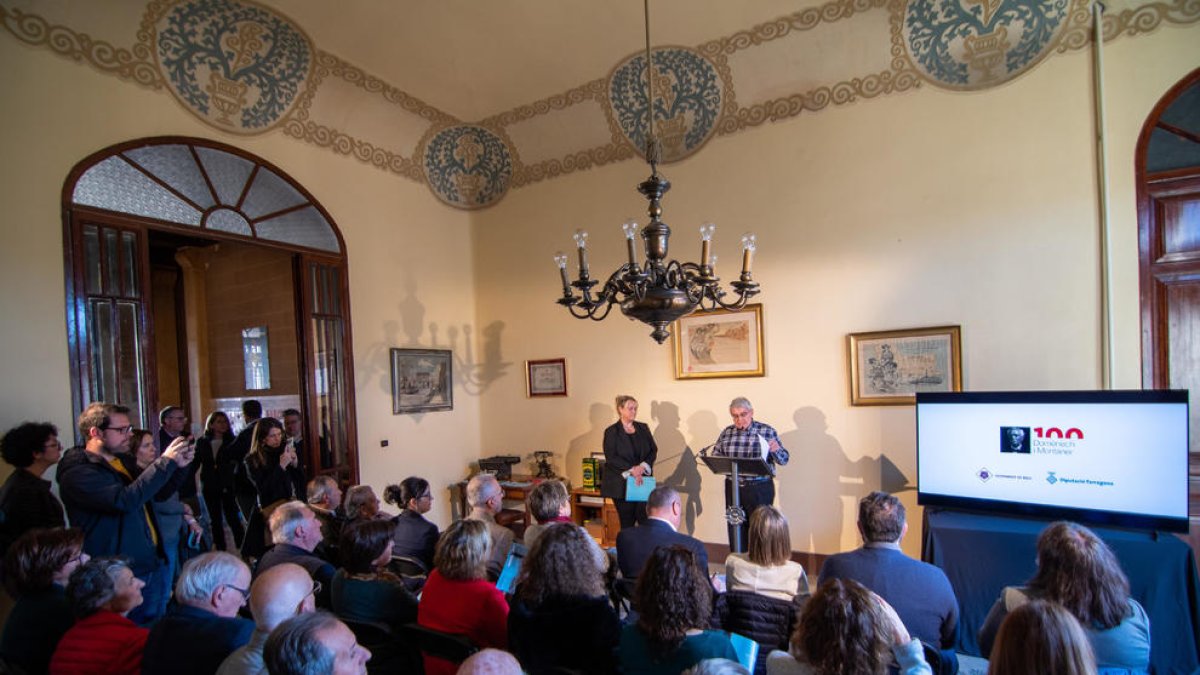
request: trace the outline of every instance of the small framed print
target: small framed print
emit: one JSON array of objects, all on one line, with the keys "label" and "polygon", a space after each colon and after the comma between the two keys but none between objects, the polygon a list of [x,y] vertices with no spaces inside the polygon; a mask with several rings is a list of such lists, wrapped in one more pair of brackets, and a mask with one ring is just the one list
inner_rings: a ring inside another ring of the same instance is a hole
[{"label": "small framed print", "polygon": [[941,326],[926,328],[848,334],[848,352],[851,399],[852,406],[893,405],[913,405],[917,392],[962,392],[961,355],[961,330],[959,326]]},{"label": "small framed print", "polygon": [[527,379],[527,396],[531,398],[542,397],[568,396],[565,363],[565,357],[556,359],[534,360],[526,361]]}]

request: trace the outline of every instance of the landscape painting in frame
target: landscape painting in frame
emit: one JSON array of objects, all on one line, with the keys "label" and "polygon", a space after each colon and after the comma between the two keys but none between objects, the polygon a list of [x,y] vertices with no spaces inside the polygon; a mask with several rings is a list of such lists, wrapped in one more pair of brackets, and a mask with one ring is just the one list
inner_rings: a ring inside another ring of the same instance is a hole
[{"label": "landscape painting in frame", "polygon": [[857,406],[868,405],[902,405],[915,403],[915,395],[920,392],[956,392],[962,390],[961,371],[961,331],[959,326],[941,326],[937,327],[849,334],[848,339],[848,354],[851,385],[851,404]]},{"label": "landscape painting in frame", "polygon": [[720,310],[694,313],[675,322],[673,334],[676,379],[687,379],[729,377],[761,377],[765,374],[762,323],[762,308],[759,303],[737,310]]},{"label": "landscape painting in frame", "polygon": [[393,414],[453,410],[452,355],[451,350],[394,349],[390,349],[391,359],[393,406]]}]

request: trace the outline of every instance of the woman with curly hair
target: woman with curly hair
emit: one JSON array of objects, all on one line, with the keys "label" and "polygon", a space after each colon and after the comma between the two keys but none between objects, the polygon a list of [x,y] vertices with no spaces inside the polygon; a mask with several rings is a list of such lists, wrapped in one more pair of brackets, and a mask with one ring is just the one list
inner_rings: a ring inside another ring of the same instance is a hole
[{"label": "woman with curly hair", "polygon": [[51,423],[26,422],[6,432],[0,442],[0,456],[15,469],[3,483],[6,496],[0,506],[5,516],[0,525],[0,556],[22,534],[34,528],[64,527],[66,523],[63,506],[51,491],[51,483],[41,477],[48,469],[59,461],[63,450],[57,436],[57,428]]},{"label": "woman with curly hair", "polygon": [[791,640],[790,652],[772,651],[767,659],[767,675],[885,675],[894,655],[902,675],[931,675],[932,670],[925,660],[920,641],[912,638],[892,607],[882,599],[855,581],[835,578],[823,583],[805,605]]},{"label": "woman with curly hair", "polygon": [[1087,633],[1095,655],[1098,669],[1123,669],[1134,672],[1147,672],[1150,660],[1150,620],[1140,604],[1130,596],[1129,582],[1110,548],[1091,530],[1075,523],[1060,521],[1051,524],[1040,535],[1037,544],[1037,571],[1026,587],[1007,587],[1002,591],[979,632],[978,639],[982,655],[988,657],[999,628],[1007,614],[1032,599],[1043,599],[1058,603],[1073,615]]},{"label": "woman with curly hair", "polygon": [[571,523],[556,523],[542,530],[523,561],[508,619],[509,647],[530,675],[566,670],[584,673],[612,673],[617,669],[613,651],[620,637],[619,620],[607,597],[604,581],[607,558],[583,529]]},{"label": "woman with curly hair", "polygon": [[342,566],[333,577],[331,588],[332,610],[340,617],[354,621],[382,624],[395,628],[417,620],[417,599],[407,588],[401,579],[385,569],[392,558],[394,525],[385,519],[352,523],[342,530],[338,551],[342,559]]},{"label": "woman with curly hair", "polygon": [[117,558],[99,558],[87,562],[72,573],[66,592],[78,621],[61,637],[50,663],[49,672],[58,675],[138,675],[141,671],[142,657],[149,630],[138,626],[127,618],[128,613],[143,602],[141,589],[145,584],[135,576],[124,560]]},{"label": "woman with curly hair", "polygon": [[712,587],[701,572],[691,550],[677,545],[655,549],[637,579],[634,595],[634,602],[640,613],[636,624],[624,626],[616,654],[622,671],[628,675],[675,675],[708,658],[737,658],[728,635],[720,631],[704,630],[709,624],[712,607]]},{"label": "woman with curly hair", "polygon": [[987,675],[1037,675],[1043,673],[1058,675],[1096,675],[1097,669],[1088,636],[1075,618],[1061,605],[1041,600],[1033,600],[1013,610],[1002,623],[997,635]]},{"label": "woman with curly hair", "polygon": [[17,601],[5,623],[0,641],[0,654],[7,663],[19,666],[27,673],[45,673],[59,638],[74,624],[74,617],[65,590],[71,573],[90,558],[82,549],[84,538],[82,530],[76,528],[30,529],[9,548],[4,563],[5,581],[10,593]]},{"label": "woman with curly hair", "polygon": [[[508,643],[507,620],[509,609],[503,593],[486,580],[486,567],[490,556],[492,543],[486,523],[474,520],[460,520],[451,524],[439,539],[435,554],[435,570],[430,574],[424,587],[418,609],[418,624],[435,630],[467,636],[477,647],[505,649]],[[427,654],[424,659],[426,675],[451,675],[457,671],[457,664]]]},{"label": "woman with curly hair", "polygon": [[387,486],[384,491],[385,502],[399,506],[402,511],[391,521],[396,524],[394,554],[419,560],[427,571],[432,570],[434,553],[439,534],[438,527],[423,516],[431,509],[433,498],[428,481],[419,477],[411,476],[396,484]]}]

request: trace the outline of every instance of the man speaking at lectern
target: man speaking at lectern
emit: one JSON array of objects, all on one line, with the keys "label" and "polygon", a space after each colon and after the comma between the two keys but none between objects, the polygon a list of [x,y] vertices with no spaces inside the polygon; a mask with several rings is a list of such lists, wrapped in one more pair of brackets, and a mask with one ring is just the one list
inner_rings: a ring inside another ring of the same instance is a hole
[{"label": "man speaking at lectern", "polygon": [[[712,455],[741,458],[766,458],[771,471],[771,477],[746,477],[739,480],[740,504],[746,515],[740,526],[742,549],[746,548],[749,517],[758,506],[773,504],[775,495],[773,479],[776,465],[786,465],[790,457],[789,453],[781,444],[776,430],[772,426],[753,420],[754,410],[749,400],[744,397],[736,397],[730,404],[729,409],[733,423],[722,431],[712,449]],[[733,504],[732,480],[727,476],[725,490],[727,508]],[[731,551],[740,552],[735,549],[734,526],[730,525],[728,534]]]}]

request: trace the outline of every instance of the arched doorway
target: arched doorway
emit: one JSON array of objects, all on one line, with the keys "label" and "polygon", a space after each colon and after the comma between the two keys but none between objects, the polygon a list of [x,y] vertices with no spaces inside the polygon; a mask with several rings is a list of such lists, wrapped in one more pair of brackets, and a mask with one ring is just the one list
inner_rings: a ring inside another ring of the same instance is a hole
[{"label": "arched doorway", "polygon": [[[1135,158],[1138,206],[1143,388],[1189,389],[1193,394],[1191,408],[1189,477],[1193,486],[1200,486],[1200,409],[1195,394],[1200,392],[1200,68],[1183,78],[1162,97],[1145,122],[1138,143]],[[1200,489],[1191,488],[1189,510],[1194,524],[1200,524]],[[1200,548],[1200,527],[1192,527],[1192,548]]]},{"label": "arched doorway", "polygon": [[[235,402],[243,398],[262,398],[268,411],[294,406],[302,412],[305,442],[305,463],[312,471],[354,483],[358,478],[347,266],[344,243],[330,216],[311,194],[271,163],[230,146],[198,138],[159,137],[130,141],[99,151],[73,167],[64,185],[63,198],[67,321],[75,415],[92,400],[113,401],[131,407],[136,424],[155,430],[158,422],[155,412],[163,405],[183,403],[195,421],[214,408],[236,412]],[[264,271],[287,289],[283,298],[263,300],[274,312],[255,306]],[[267,365],[271,358],[290,365],[274,390]],[[163,292],[163,270],[177,270],[176,293]],[[173,331],[179,336],[177,355],[162,336]],[[178,389],[172,389],[170,371],[178,372]],[[245,261],[267,261],[257,271]],[[215,328],[214,314],[227,319]]]}]

